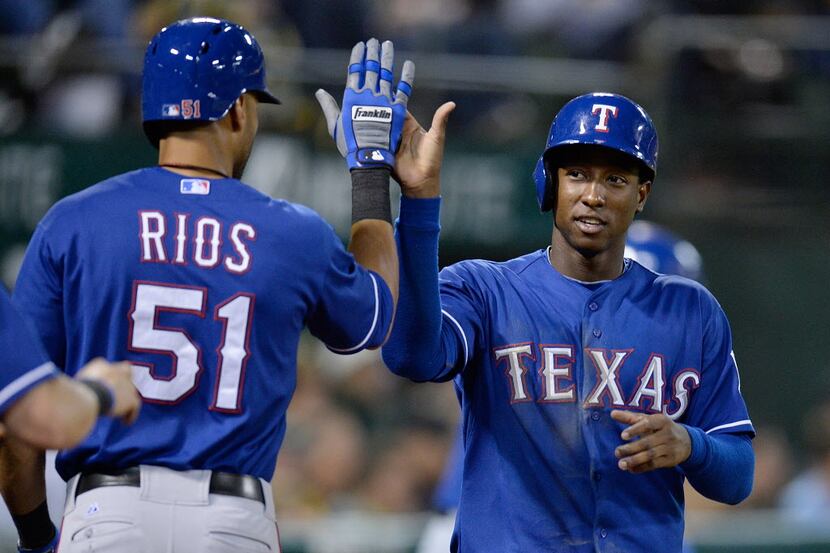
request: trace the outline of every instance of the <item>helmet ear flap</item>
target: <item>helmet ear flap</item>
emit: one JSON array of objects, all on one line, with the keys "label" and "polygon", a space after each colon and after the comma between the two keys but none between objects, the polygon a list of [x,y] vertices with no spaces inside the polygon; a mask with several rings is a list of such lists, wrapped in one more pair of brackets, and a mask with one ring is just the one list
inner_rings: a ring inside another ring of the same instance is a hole
[{"label": "helmet ear flap", "polygon": [[537,162],[533,174],[534,181],[536,186],[537,198],[540,210],[544,212],[550,209],[548,178],[544,162],[544,156],[541,156]]},{"label": "helmet ear flap", "polygon": [[553,181],[554,175],[552,175],[546,166],[545,155],[543,154],[538,160],[535,167],[533,175],[536,186],[537,196],[537,200],[539,205],[540,211],[545,212],[553,209],[555,202],[555,187]]}]

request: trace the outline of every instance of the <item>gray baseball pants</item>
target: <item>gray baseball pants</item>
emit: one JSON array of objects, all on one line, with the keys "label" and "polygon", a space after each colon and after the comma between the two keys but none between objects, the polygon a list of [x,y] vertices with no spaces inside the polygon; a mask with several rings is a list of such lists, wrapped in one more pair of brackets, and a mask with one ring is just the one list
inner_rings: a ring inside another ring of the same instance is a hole
[{"label": "gray baseball pants", "polygon": [[69,480],[59,548],[60,553],[263,553],[277,553],[281,551],[270,484],[262,479],[264,503],[251,499],[209,493],[210,471],[175,471],[167,468],[141,465],[140,470],[140,486],[111,486],[95,488],[76,496],[78,475]]}]

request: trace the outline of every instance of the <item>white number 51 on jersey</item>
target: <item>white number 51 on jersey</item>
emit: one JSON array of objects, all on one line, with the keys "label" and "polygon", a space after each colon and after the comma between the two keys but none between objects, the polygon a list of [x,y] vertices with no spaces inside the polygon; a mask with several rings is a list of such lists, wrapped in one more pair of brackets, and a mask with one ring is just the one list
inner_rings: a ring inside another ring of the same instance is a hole
[{"label": "white number 51 on jersey", "polygon": [[[207,293],[206,288],[137,281],[133,285],[133,303],[129,315],[129,335],[128,349],[132,351],[168,355],[172,360],[171,376],[167,377],[155,376],[153,363],[132,362],[133,381],[144,399],[150,402],[170,404],[179,402],[196,389],[202,368],[201,349],[183,329],[159,326],[158,319],[160,311],[190,314],[204,319],[206,315]],[[218,355],[216,389],[210,409],[230,413],[239,413],[245,365],[249,355],[250,326],[255,300],[253,295],[240,293],[217,305],[213,318],[223,323],[222,341],[217,350]]]}]

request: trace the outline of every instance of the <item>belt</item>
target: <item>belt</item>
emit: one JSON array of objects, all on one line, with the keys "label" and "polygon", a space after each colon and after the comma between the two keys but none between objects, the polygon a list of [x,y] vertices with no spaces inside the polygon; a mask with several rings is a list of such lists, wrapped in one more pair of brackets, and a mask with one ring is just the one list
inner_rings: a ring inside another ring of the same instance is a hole
[{"label": "belt", "polygon": [[[223,472],[213,471],[210,476],[209,493],[243,498],[253,500],[265,504],[265,500],[261,483],[256,477]],[[75,494],[76,497],[86,492],[100,487],[119,486],[140,487],[140,469],[136,467],[131,467],[126,469],[104,473],[82,473],[78,481]]]}]

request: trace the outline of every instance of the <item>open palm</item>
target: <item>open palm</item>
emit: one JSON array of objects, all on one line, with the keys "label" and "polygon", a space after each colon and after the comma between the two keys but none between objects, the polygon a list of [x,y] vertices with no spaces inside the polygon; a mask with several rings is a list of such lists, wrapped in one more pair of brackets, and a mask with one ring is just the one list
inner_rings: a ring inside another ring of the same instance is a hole
[{"label": "open palm", "polygon": [[428,132],[422,127],[410,112],[407,113],[403,128],[400,147],[396,155],[395,167],[393,176],[400,183],[403,195],[415,198],[425,198],[440,196],[440,171],[443,159],[446,126],[450,114],[456,106],[454,102],[447,102],[438,108],[434,115],[431,127]]}]

